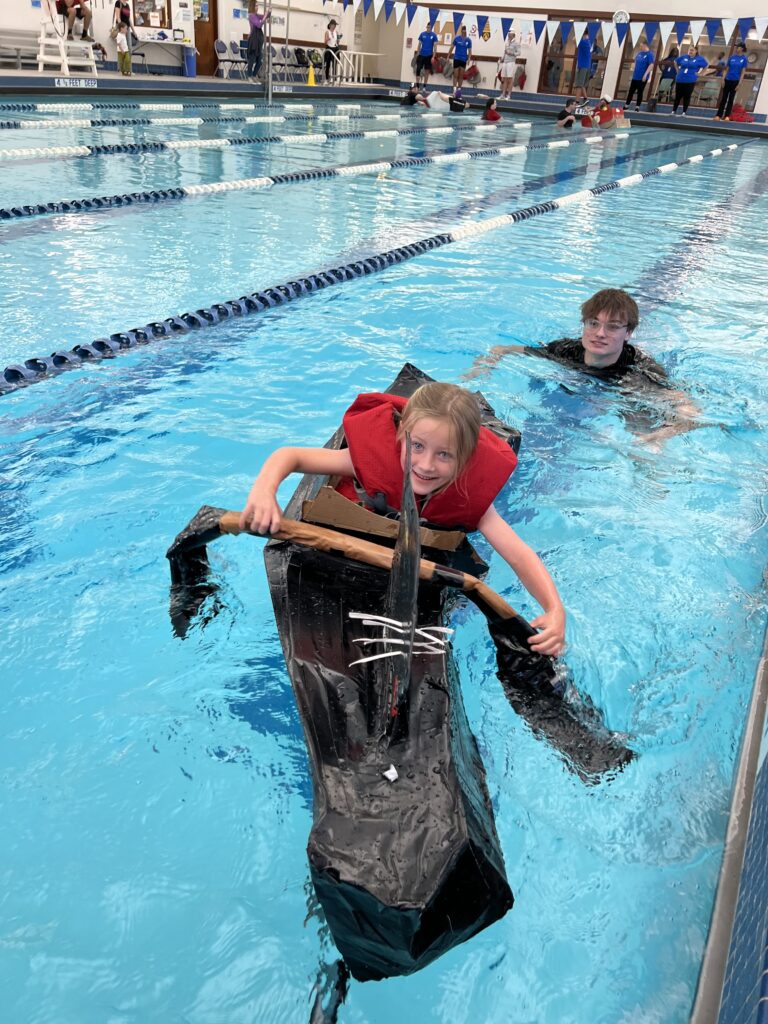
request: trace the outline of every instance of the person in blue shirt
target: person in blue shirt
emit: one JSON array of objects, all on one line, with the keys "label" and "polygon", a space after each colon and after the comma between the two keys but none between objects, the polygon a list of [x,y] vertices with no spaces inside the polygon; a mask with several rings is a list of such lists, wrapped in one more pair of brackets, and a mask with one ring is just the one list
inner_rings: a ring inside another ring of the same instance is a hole
[{"label": "person in blue shirt", "polygon": [[729,121],[731,114],[736,91],[743,78],[744,72],[748,64],[747,49],[743,42],[736,47],[736,52],[728,59],[724,82],[718,110],[714,120],[722,120]]},{"label": "person in blue shirt", "polygon": [[650,82],[653,73],[654,57],[647,42],[640,43],[640,48],[635,58],[632,78],[626,98],[626,105],[629,106],[634,95],[637,95],[635,110],[639,111],[643,99],[643,95],[646,83]]},{"label": "person in blue shirt", "polygon": [[675,64],[675,61],[679,55],[679,49],[674,45],[670,51],[669,55],[661,61],[660,68],[661,73],[658,91],[658,96],[659,100],[669,101],[677,72]]},{"label": "person in blue shirt", "polygon": [[438,37],[434,31],[432,23],[427,23],[426,29],[418,36],[418,44],[416,54],[416,77],[420,80],[422,85],[426,87],[432,68],[432,62],[435,52],[435,47],[438,42]]},{"label": "person in blue shirt", "polygon": [[467,34],[466,26],[462,25],[460,31],[459,35],[455,36],[452,42],[448,55],[449,60],[454,55],[454,60],[453,83],[454,89],[461,87],[463,80],[464,74],[472,47],[472,43]]},{"label": "person in blue shirt", "polygon": [[577,65],[574,85],[585,87],[588,83],[591,74],[592,60],[592,48],[587,30],[585,31],[577,46]]},{"label": "person in blue shirt", "polygon": [[693,90],[698,80],[700,72],[706,73],[709,66],[707,60],[699,55],[698,47],[692,46],[688,48],[688,54],[679,56],[675,62],[677,67],[676,87],[672,114],[677,114],[681,101],[683,107],[682,116],[686,115]]}]

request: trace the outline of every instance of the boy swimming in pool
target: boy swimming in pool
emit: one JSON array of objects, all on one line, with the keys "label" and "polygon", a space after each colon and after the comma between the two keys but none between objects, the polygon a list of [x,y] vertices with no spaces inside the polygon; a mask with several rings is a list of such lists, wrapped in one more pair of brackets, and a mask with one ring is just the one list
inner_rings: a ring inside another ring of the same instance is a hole
[{"label": "boy swimming in pool", "polygon": [[515,534],[492,505],[517,464],[516,456],[509,446],[481,424],[480,408],[474,396],[457,386],[433,382],[423,385],[407,400],[388,394],[360,394],[343,418],[348,447],[340,450],[321,448],[280,448],[267,459],[253,485],[240,520],[241,528],[264,534],[279,530],[282,513],[275,496],[280,483],[292,472],[341,476],[340,492],[382,514],[399,507],[404,472],[406,431],[411,437],[411,484],[422,517],[437,526],[479,530],[490,544],[505,559],[544,611],[530,623],[540,631],[527,641],[535,652],[555,656],[564,648],[565,612],[556,587],[538,555]]}]

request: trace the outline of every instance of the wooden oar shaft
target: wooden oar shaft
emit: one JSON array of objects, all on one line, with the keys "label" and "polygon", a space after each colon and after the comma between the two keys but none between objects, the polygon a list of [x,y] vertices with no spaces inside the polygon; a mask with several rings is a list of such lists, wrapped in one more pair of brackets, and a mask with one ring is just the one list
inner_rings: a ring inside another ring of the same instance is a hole
[{"label": "wooden oar shaft", "polygon": [[[388,570],[392,567],[394,552],[387,547],[313,524],[282,518],[280,530],[266,538],[288,541],[318,550],[338,553],[353,560]],[[438,581],[465,591],[473,591],[490,607],[503,618],[513,618],[517,613],[502,597],[484,583],[469,574],[442,566],[430,560],[421,558],[418,577],[426,581]],[[219,525],[222,533],[236,535],[246,531],[241,530],[239,523],[240,512],[228,511],[222,515]]]}]

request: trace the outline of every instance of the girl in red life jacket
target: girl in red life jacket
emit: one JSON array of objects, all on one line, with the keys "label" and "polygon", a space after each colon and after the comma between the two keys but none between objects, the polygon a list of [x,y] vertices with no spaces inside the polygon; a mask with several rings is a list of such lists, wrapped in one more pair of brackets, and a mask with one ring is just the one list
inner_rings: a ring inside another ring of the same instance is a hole
[{"label": "girl in red life jacket", "polygon": [[496,108],[496,98],[489,98],[486,102],[485,109],[481,119],[490,122],[496,122],[502,119]]},{"label": "girl in red life jacket", "polygon": [[554,583],[537,554],[521,540],[491,504],[515,467],[516,457],[506,444],[482,426],[479,405],[470,393],[454,385],[433,382],[421,386],[408,401],[386,394],[360,395],[343,419],[348,447],[340,450],[321,448],[281,448],[268,457],[254,483],[240,519],[240,528],[263,534],[279,530],[282,513],[276,501],[277,488],[293,472],[342,476],[341,492],[356,499],[372,497],[389,507],[398,507],[402,489],[405,454],[403,442],[406,431],[411,435],[411,484],[423,518],[440,525],[477,529],[508,563],[544,611],[531,624],[541,631],[527,640],[536,652],[556,656],[564,649],[565,612]]}]

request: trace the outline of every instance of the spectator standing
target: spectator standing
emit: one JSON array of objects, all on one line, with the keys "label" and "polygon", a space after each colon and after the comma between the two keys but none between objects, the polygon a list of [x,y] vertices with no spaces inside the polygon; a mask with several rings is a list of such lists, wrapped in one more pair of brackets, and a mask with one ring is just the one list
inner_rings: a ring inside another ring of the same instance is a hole
[{"label": "spectator standing", "polygon": [[737,89],[743,78],[748,62],[746,45],[742,43],[736,47],[736,52],[728,59],[724,82],[718,110],[714,120],[730,120],[733,105]]},{"label": "spectator standing", "polygon": [[521,51],[520,45],[517,41],[515,32],[510,30],[505,41],[505,48],[500,59],[499,70],[501,78],[501,99],[509,99],[512,93],[517,65],[517,61]]},{"label": "spectator standing", "polygon": [[249,0],[248,15],[250,30],[247,46],[247,61],[246,74],[249,79],[255,79],[259,76],[263,60],[264,44],[264,35],[263,26],[271,14],[271,9],[266,6],[267,0],[264,3],[264,12],[261,16],[258,12],[258,0]]},{"label": "spectator standing", "polygon": [[131,76],[132,72],[132,63],[128,37],[129,27],[122,21],[118,27],[118,33],[116,39],[118,68],[121,74],[125,76]]},{"label": "spectator standing", "polygon": [[686,116],[693,90],[698,80],[700,73],[708,69],[708,61],[699,55],[697,46],[690,46],[687,55],[681,55],[675,62],[677,67],[676,88],[672,114],[677,114],[678,108],[681,103],[683,107],[681,116]]},{"label": "spectator standing", "polygon": [[643,99],[643,95],[646,84],[650,81],[653,71],[654,57],[647,42],[642,42],[638,53],[635,58],[632,78],[626,99],[627,107],[631,103],[633,96],[637,95],[635,110],[639,112]]},{"label": "spectator standing", "polygon": [[118,45],[118,69],[121,70],[119,57],[120,53],[119,38],[120,26],[123,25],[127,26],[126,37],[128,47],[129,59],[131,54],[133,28],[131,6],[128,0],[116,0],[113,12],[113,24],[111,34]]},{"label": "spectator standing", "polygon": [[481,120],[489,122],[498,122],[502,118],[496,108],[496,98],[489,98],[486,102],[484,111]]},{"label": "spectator standing", "polygon": [[588,83],[591,76],[592,60],[592,46],[589,37],[588,32],[585,30],[577,48],[577,65],[574,85],[585,87]]},{"label": "spectator standing", "polygon": [[673,46],[667,58],[663,59],[660,66],[661,72],[659,87],[659,99],[668,101],[670,97],[674,84],[677,72],[675,61],[679,55],[679,51],[677,47]]},{"label": "spectator standing", "polygon": [[448,55],[449,60],[453,56],[454,65],[453,76],[453,83],[454,89],[460,88],[463,81],[464,74],[472,47],[472,43],[467,34],[466,26],[462,24],[459,34],[453,40]]},{"label": "spectator standing", "polygon": [[340,50],[340,45],[341,33],[338,32],[338,26],[335,20],[331,19],[328,24],[324,36],[325,51],[324,54],[324,74],[325,82],[328,83],[333,78],[331,69],[338,64],[338,57]]},{"label": "spectator standing", "polygon": [[426,89],[432,68],[432,63],[438,41],[438,36],[433,30],[432,22],[428,22],[425,30],[419,35],[416,53],[416,77]]}]

